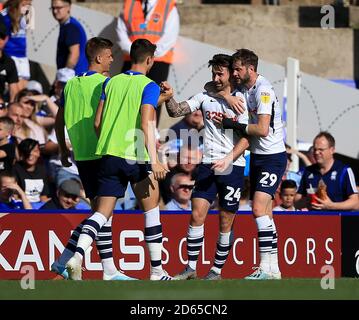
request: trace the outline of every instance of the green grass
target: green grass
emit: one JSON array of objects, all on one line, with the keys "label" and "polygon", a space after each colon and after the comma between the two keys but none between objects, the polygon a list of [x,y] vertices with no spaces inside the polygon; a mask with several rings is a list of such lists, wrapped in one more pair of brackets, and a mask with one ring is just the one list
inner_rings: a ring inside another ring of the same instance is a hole
[{"label": "green grass", "polygon": [[13,299],[31,299],[52,300],[65,299],[128,300],[209,300],[276,299],[274,300],[300,299],[309,300],[316,299],[320,300],[325,299],[359,299],[359,279],[340,278],[335,280],[335,289],[323,290],[320,285],[320,279],[289,279],[265,281],[232,280],[212,281],[193,280],[187,281],[154,282],[148,281],[115,281],[111,282],[99,281],[83,281],[79,282],[71,281],[35,281],[35,290],[22,290],[19,281],[0,281],[0,300]]}]

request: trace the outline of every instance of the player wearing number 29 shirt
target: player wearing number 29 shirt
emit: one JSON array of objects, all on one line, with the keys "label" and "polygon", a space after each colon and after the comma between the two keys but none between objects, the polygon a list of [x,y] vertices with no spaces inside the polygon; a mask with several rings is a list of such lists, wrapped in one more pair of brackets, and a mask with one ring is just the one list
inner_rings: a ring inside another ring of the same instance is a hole
[{"label": "player wearing number 29 shirt", "polygon": [[[223,119],[223,128],[233,128],[242,134],[247,134],[250,139],[251,160],[250,165],[250,178],[252,207],[258,230],[258,238],[260,257],[260,265],[247,279],[255,280],[266,279],[280,279],[281,275],[278,265],[277,250],[277,235],[272,213],[272,200],[284,173],[287,162],[283,137],[283,128],[281,116],[281,109],[272,86],[269,81],[257,73],[258,58],[255,53],[247,49],[239,49],[233,56],[233,78],[244,95],[249,114],[249,121],[248,125],[239,124],[229,119]],[[233,98],[228,95],[224,97],[230,105]]]},{"label": "player wearing number 29 shirt", "polygon": [[[243,138],[230,129],[223,129],[215,120],[226,116],[238,123],[247,124],[249,119],[247,113],[236,115],[224,99],[210,96],[207,92],[202,92],[183,102],[177,103],[172,97],[166,101],[166,107],[170,116],[174,117],[184,115],[201,109],[204,119],[204,156],[200,165],[192,197],[192,212],[187,237],[187,250],[189,263],[184,270],[174,278],[181,279],[191,279],[196,277],[197,260],[204,240],[204,222],[211,204],[218,194],[221,221],[214,263],[210,271],[204,279],[216,280],[221,278],[221,272],[231,248],[233,239],[232,227],[236,213],[238,209],[243,180],[245,161],[243,154],[244,150],[248,148],[249,142],[247,138]],[[212,69],[212,79],[216,92],[226,92],[230,95],[244,97],[238,90],[232,91],[230,80],[232,60],[231,56],[223,54],[217,54],[208,62]],[[165,82],[162,90],[172,91],[171,87]]]}]

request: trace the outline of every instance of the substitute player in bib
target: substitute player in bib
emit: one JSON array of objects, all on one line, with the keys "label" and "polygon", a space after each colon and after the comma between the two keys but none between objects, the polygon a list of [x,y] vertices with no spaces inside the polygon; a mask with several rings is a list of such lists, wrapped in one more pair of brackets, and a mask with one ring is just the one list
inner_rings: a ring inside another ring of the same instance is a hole
[{"label": "substitute player in bib", "polygon": [[[97,107],[102,91],[102,87],[106,79],[103,74],[109,72],[110,66],[113,60],[112,53],[112,41],[103,38],[95,37],[88,41],[86,47],[86,54],[90,66],[87,72],[68,81],[65,87],[62,102],[57,114],[56,123],[56,132],[59,145],[63,166],[70,166],[68,159],[70,152],[66,144],[64,129],[65,125],[68,132],[79,173],[86,195],[91,201],[92,209],[96,209],[96,201],[98,182],[96,173],[100,165],[100,157],[95,154],[97,143],[97,137],[93,125]],[[112,248],[112,216],[103,226],[97,236],[96,243],[102,263],[104,271],[103,276],[103,280],[132,280],[115,267],[113,259]],[[51,267],[53,271],[68,279],[68,275],[65,266],[75,252],[79,236],[85,226],[85,220],[80,223],[72,234],[65,249],[59,258]]]},{"label": "substitute player in bib", "polygon": [[[204,240],[204,223],[211,204],[218,194],[220,211],[220,227],[214,263],[211,269],[205,278],[209,280],[221,280],[221,272],[232,246],[233,240],[233,234],[232,227],[239,204],[244,175],[245,160],[242,153],[250,146],[247,138],[242,138],[230,130],[224,130],[216,125],[213,118],[226,116],[243,124],[248,124],[248,116],[247,111],[239,116],[234,113],[224,99],[210,97],[207,92],[202,92],[185,101],[178,103],[172,98],[166,101],[166,105],[169,115],[173,117],[182,116],[201,109],[204,119],[204,153],[202,162],[199,167],[198,177],[195,182],[195,186],[192,196],[192,210],[187,237],[187,250],[189,263],[184,270],[174,278],[183,280],[188,279],[193,279],[197,277],[196,270],[198,257]],[[244,97],[239,91],[232,91],[230,80],[232,57],[225,54],[217,54],[208,62],[212,69],[212,77],[216,90],[225,92],[230,95]],[[172,91],[168,84],[164,82],[163,86],[164,90]]]},{"label": "substitute player in bib", "polygon": [[[280,279],[281,275],[278,264],[277,234],[272,212],[272,200],[285,171],[287,160],[283,136],[283,126],[281,118],[281,108],[272,86],[269,81],[257,73],[258,58],[255,53],[247,49],[239,49],[233,56],[233,77],[245,97],[247,103],[249,115],[249,125],[241,124],[228,119],[223,119],[223,127],[236,129],[242,134],[247,134],[250,138],[250,148],[251,152],[250,165],[250,182],[253,213],[257,225],[260,259],[260,265],[247,279],[255,280],[266,279]],[[230,95],[223,95],[230,105],[233,99]]]},{"label": "substitute player in bib", "polygon": [[98,232],[110,217],[115,206],[117,199],[124,196],[129,181],[145,215],[145,240],[149,250],[151,262],[151,280],[173,280],[162,268],[162,227],[160,221],[158,180],[163,179],[168,172],[158,160],[155,146],[156,108],[159,99],[160,91],[159,86],[146,76],[153,64],[156,46],[146,39],[138,39],[133,42],[130,53],[132,64],[131,70],[114,77],[104,84],[103,94],[96,113],[95,125],[99,138],[96,151],[97,155],[102,156],[99,175],[98,204],[97,211],[84,224],[77,246],[75,255],[67,264],[70,277],[74,279],[81,279],[81,266],[84,253],[96,237]]}]

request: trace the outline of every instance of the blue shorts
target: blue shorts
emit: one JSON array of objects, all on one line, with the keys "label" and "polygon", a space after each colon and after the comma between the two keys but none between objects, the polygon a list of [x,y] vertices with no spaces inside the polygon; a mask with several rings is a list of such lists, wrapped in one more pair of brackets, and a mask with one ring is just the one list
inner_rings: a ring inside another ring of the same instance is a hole
[{"label": "blue shorts", "polygon": [[215,200],[217,193],[218,195],[220,208],[231,212],[235,212],[238,210],[240,201],[241,191],[243,187],[244,179],[244,167],[238,166],[234,166],[230,174],[226,175],[216,175],[212,169],[211,171],[212,164],[200,164],[194,190],[192,194],[192,198],[201,198],[206,200],[211,203]]},{"label": "blue shorts", "polygon": [[76,161],[76,163],[81,181],[87,197],[92,200],[93,199],[97,196],[98,184],[98,173],[100,168],[101,160],[102,159],[95,159],[97,160]]},{"label": "blue shorts", "polygon": [[277,190],[281,181],[287,165],[287,156],[285,151],[281,153],[267,155],[255,154],[251,153],[250,160],[250,198],[253,199],[254,194],[257,190],[271,195],[273,199],[275,194]]},{"label": "blue shorts", "polygon": [[130,160],[114,156],[102,156],[99,174],[99,179],[98,196],[106,196],[119,198],[124,197],[127,187],[129,181],[131,184],[140,182],[147,178],[151,171],[151,167],[148,163],[143,163],[139,164],[134,160]]}]

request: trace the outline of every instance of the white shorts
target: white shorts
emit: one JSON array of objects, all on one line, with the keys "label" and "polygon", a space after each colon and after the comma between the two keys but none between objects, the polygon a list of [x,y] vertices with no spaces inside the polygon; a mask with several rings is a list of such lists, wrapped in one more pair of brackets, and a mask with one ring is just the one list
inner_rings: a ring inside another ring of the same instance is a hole
[{"label": "white shorts", "polygon": [[19,79],[29,80],[30,78],[30,67],[28,58],[24,57],[25,58],[21,58],[12,56],[10,57],[14,60],[17,70]]}]

